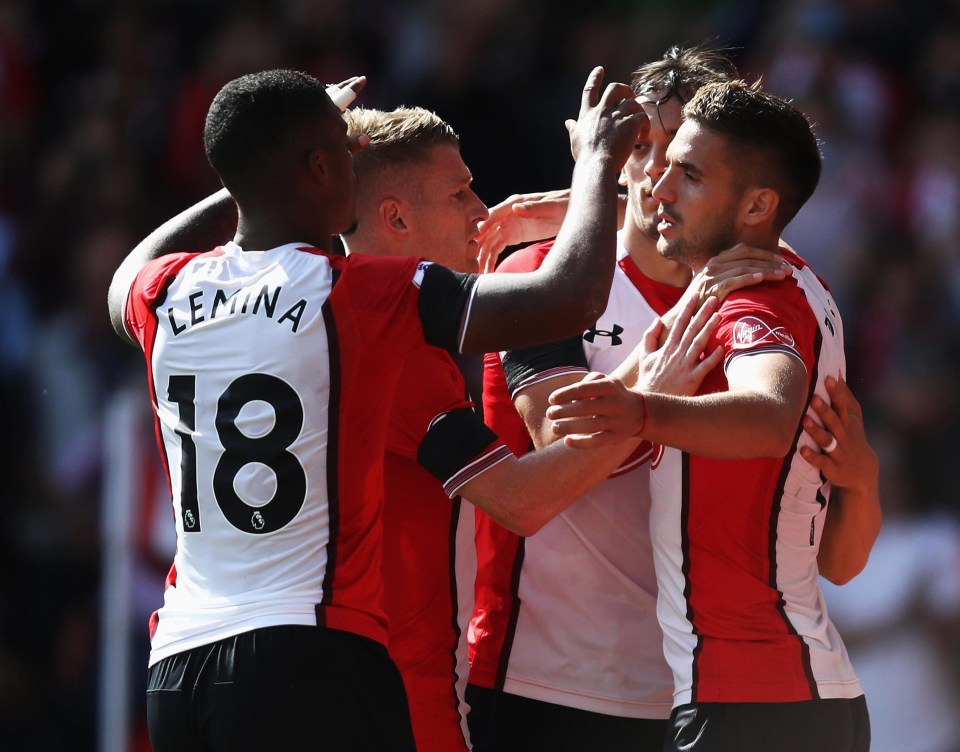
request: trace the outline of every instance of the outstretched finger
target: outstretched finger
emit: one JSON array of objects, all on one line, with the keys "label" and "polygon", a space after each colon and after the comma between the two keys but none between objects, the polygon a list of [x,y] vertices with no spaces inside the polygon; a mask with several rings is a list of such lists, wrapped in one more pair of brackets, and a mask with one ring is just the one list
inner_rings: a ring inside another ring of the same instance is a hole
[{"label": "outstretched finger", "polygon": [[336,85],[341,89],[348,88],[352,89],[355,93],[359,94],[360,92],[365,86],[367,79],[365,75],[352,76]]},{"label": "outstretched finger", "polygon": [[704,353],[711,336],[719,324],[720,318],[717,312],[706,313],[702,307],[698,312],[694,322],[699,328],[688,342],[685,353],[690,360],[699,360],[702,353]]},{"label": "outstretched finger", "polygon": [[643,337],[643,353],[652,353],[658,349],[659,342],[664,326],[662,318],[657,317],[647,328],[644,332]]},{"label": "outstretched finger", "polygon": [[804,460],[805,460],[823,474],[827,475],[831,468],[835,463],[829,454],[822,451],[818,452],[806,445],[802,445],[799,451]]},{"label": "outstretched finger", "polygon": [[831,434],[826,441],[830,442],[834,436],[841,440],[845,437],[845,430],[841,416],[837,409],[837,405],[832,405],[824,400],[818,395],[814,395],[810,404],[824,430]]},{"label": "outstretched finger", "polygon": [[[699,355],[706,343],[706,339],[716,326],[718,319],[714,322],[714,316],[719,306],[719,300],[714,296],[708,296],[701,307],[695,310],[694,314],[682,332],[681,347],[685,348],[689,355],[698,341],[700,345],[695,355]],[[708,327],[705,338],[701,336]],[[697,302],[694,297],[693,302]]]},{"label": "outstretched finger", "polygon": [[506,248],[506,244],[497,229],[492,229],[484,236],[482,240],[478,238],[480,246],[477,258],[479,271],[482,273],[488,273],[495,270],[497,260],[502,252]]},{"label": "outstretched finger", "polygon": [[552,429],[555,435],[587,434],[593,434],[609,430],[611,421],[601,416],[586,415],[555,419],[551,418],[552,422]]},{"label": "outstretched finger", "polygon": [[685,300],[682,308],[671,331],[671,335],[676,335],[674,339],[679,339],[686,330],[697,311],[700,305],[700,301],[695,296],[691,296],[689,299]]},{"label": "outstretched finger", "polygon": [[[601,89],[604,77],[604,68],[601,66],[597,66],[589,74],[583,90],[580,110],[581,114],[598,104],[601,96]],[[569,121],[566,122],[568,131],[571,131]]]},{"label": "outstretched finger", "polygon": [[558,389],[549,395],[549,403],[553,406],[565,406],[579,400],[593,399],[609,392],[609,382],[604,380],[606,375],[600,374],[601,378],[591,379],[592,374],[588,374],[584,379],[579,382]]},{"label": "outstretched finger", "polygon": [[724,354],[724,350],[722,346],[717,346],[710,354],[705,356],[697,365],[693,370],[694,377],[698,378],[702,381],[708,373],[718,366],[722,362]]},{"label": "outstretched finger", "polygon": [[609,432],[600,432],[591,434],[573,434],[565,435],[563,439],[565,445],[575,449],[593,449],[616,444],[617,442],[614,436]]},{"label": "outstretched finger", "polygon": [[847,415],[852,416],[862,419],[862,409],[859,402],[853,394],[846,382],[842,379],[837,379],[828,376],[825,381],[825,386],[830,397],[834,409],[840,416]]},{"label": "outstretched finger", "polygon": [[810,438],[823,450],[827,449],[834,442],[835,436],[828,428],[814,420],[810,415],[805,415],[802,422],[803,428]]}]

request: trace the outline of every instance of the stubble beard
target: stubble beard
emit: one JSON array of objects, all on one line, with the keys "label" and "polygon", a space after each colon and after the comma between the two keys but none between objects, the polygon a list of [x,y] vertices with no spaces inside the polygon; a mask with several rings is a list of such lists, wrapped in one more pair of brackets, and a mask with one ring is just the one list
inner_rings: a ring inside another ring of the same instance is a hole
[{"label": "stubble beard", "polygon": [[678,237],[670,241],[660,235],[657,244],[657,249],[664,258],[686,265],[696,273],[714,256],[736,244],[736,235],[733,219],[722,222],[718,221],[715,226],[691,239]]}]

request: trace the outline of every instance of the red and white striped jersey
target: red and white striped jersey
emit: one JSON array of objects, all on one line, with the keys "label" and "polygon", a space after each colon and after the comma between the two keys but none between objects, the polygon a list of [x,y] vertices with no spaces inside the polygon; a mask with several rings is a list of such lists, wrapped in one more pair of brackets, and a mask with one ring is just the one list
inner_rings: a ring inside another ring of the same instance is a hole
[{"label": "red and white striped jersey", "polygon": [[[170,482],[177,530],[177,549],[163,605],[151,621],[151,664],[169,655],[256,628],[285,624],[326,625],[386,643],[386,621],[382,605],[381,528],[384,447],[393,394],[407,353],[425,343],[422,323],[438,305],[461,299],[464,311],[474,282],[413,258],[333,257],[314,248],[292,243],[264,252],[245,252],[230,242],[208,253],[166,255],[144,266],[134,282],[125,305],[125,327],[144,349],[158,437]],[[431,320],[432,344],[456,349],[460,321],[443,321]]]},{"label": "red and white striped jersey", "polygon": [[473,543],[473,507],[466,501],[448,498],[443,486],[450,478],[436,478],[418,460],[428,428],[438,414],[465,410],[460,427],[464,433],[460,441],[444,441],[444,454],[450,453],[452,444],[483,446],[478,454],[472,449],[454,449],[458,459],[450,468],[470,465],[503,449],[502,441],[491,442],[492,435],[472,408],[461,371],[447,351],[425,345],[410,352],[403,368],[389,422],[385,460],[385,496],[383,514],[383,571],[386,610],[389,621],[389,651],[404,679],[417,749],[421,752],[467,752],[463,728],[463,687],[466,681],[466,626],[472,608],[475,555]]},{"label": "red and white striped jersey", "polygon": [[[672,679],[663,655],[662,636],[656,617],[656,586],[649,530],[649,464],[652,447],[646,442],[620,470],[530,537],[521,540],[478,512],[476,602],[469,636],[471,651],[471,683],[569,707],[624,717],[667,718],[671,707]],[[509,393],[563,373],[614,370],[640,342],[647,327],[678,300],[683,290],[656,283],[643,275],[621,247],[608,306],[593,328],[572,342],[510,353],[509,379],[505,377],[498,355],[488,355],[484,375],[484,414],[489,424],[517,455],[531,448],[529,437]],[[528,271],[540,266],[550,243],[518,250],[499,267],[505,271]]]},{"label": "red and white striped jersey", "polygon": [[[823,698],[852,698],[863,694],[839,634],[830,622],[818,583],[817,553],[830,491],[819,471],[802,459],[797,447],[813,443],[798,424],[793,449],[784,457],[730,461],[694,456],[671,448],[659,449],[653,464],[651,525],[659,589],[659,615],[665,638],[665,651],[674,675],[676,706],[692,702],[792,702]],[[766,283],[730,294],[719,309],[721,320],[705,350],[723,345],[727,366],[734,359],[772,352],[786,353],[802,361],[809,377],[809,399],[815,392],[829,401],[824,386],[825,376],[841,377],[845,370],[842,323],[829,293],[799,256],[782,251],[796,270],[786,281]],[[727,390],[725,372],[716,368],[704,381],[700,394]]]}]

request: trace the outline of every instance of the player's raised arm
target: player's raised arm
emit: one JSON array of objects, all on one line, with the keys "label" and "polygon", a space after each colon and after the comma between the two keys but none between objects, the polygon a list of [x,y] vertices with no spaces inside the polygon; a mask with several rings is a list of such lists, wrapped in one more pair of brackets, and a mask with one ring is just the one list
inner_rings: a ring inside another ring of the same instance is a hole
[{"label": "player's raised arm", "polygon": [[584,87],[579,120],[570,126],[572,148],[575,159],[569,209],[551,253],[538,271],[521,274],[485,274],[478,282],[466,323],[462,347],[464,351],[488,351],[520,347],[574,335],[591,324],[605,307],[615,265],[619,174],[635,143],[641,128],[650,126],[629,85],[611,82],[600,94],[604,70],[598,67],[592,71]]},{"label": "player's raised arm", "polygon": [[132,343],[123,325],[123,305],[132,283],[141,267],[151,260],[170,253],[208,249],[228,241],[234,234],[237,224],[237,207],[227,190],[221,189],[162,224],[141,241],[128,255],[115,272],[108,293],[108,308],[112,325],[121,338]]}]

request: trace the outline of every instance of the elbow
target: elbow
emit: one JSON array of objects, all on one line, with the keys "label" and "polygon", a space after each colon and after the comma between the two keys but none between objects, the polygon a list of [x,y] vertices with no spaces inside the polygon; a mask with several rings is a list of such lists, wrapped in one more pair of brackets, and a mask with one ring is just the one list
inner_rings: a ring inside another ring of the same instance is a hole
[{"label": "elbow", "polygon": [[859,551],[853,551],[849,548],[841,555],[818,557],[818,564],[821,576],[836,586],[846,585],[859,575],[867,565],[872,544],[868,546],[862,546]]},{"label": "elbow", "polygon": [[588,280],[581,279],[575,286],[565,291],[557,291],[553,299],[555,303],[556,312],[554,314],[558,319],[563,318],[569,324],[569,328],[579,334],[595,325],[597,321],[606,309],[608,304],[613,275],[611,274],[609,279],[603,280],[592,279]]},{"label": "elbow", "polygon": [[832,584],[838,586],[842,586],[847,584],[855,578],[862,570],[863,566],[856,569],[852,569],[841,571],[821,571],[820,574],[828,581]]},{"label": "elbow", "polygon": [[583,296],[580,312],[581,320],[577,328],[581,331],[588,329],[595,324],[607,308],[610,289],[609,284],[606,288],[599,287],[596,292],[589,295]]},{"label": "elbow", "polygon": [[530,537],[542,529],[549,519],[533,513],[516,513],[507,515],[497,521],[505,528],[516,535],[523,537]]}]

